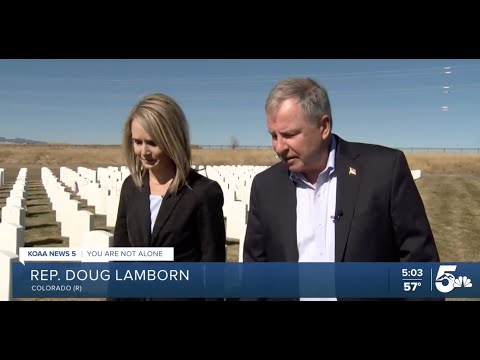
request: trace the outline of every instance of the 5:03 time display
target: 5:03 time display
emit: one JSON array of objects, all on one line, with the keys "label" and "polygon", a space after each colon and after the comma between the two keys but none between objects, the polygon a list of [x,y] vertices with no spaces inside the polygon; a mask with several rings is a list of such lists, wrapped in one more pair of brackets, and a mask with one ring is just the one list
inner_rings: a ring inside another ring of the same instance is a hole
[{"label": "5:03 time display", "polygon": [[423,269],[402,269],[402,277],[422,277],[423,275]]}]

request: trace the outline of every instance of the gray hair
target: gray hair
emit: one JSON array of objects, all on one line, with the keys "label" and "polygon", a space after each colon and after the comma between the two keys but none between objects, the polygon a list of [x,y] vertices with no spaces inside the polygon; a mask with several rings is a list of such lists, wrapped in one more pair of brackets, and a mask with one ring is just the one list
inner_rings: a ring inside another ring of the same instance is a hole
[{"label": "gray hair", "polygon": [[332,125],[332,121],[331,108],[328,94],[326,88],[310,78],[288,78],[278,82],[270,92],[266,100],[265,109],[266,113],[269,114],[276,112],[282,103],[288,99],[295,99],[299,101],[305,115],[310,122],[315,123],[322,115],[328,115],[330,119],[330,128]]}]

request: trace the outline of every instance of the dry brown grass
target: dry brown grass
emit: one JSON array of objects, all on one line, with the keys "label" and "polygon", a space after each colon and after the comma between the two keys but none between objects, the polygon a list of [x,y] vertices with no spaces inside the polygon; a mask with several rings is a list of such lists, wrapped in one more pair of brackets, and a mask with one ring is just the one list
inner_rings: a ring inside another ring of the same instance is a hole
[{"label": "dry brown grass", "polygon": [[0,145],[0,163],[3,167],[11,165],[23,164],[23,166],[51,166],[55,167],[62,166],[101,166],[102,164],[123,165],[123,161],[120,146],[95,146],[73,145]]},{"label": "dry brown grass", "polygon": [[[98,145],[94,146],[82,145],[33,145],[1,144],[0,149],[0,166],[6,166],[22,164],[26,166],[103,166],[107,165],[118,166],[124,164],[120,145]],[[406,153],[411,169],[420,169],[427,173],[462,174],[470,175],[475,174],[480,174],[480,154],[438,153],[407,153]],[[272,165],[278,161],[274,152],[270,149],[201,149],[194,147],[192,151],[192,159],[194,164],[225,165]]]},{"label": "dry brown grass", "polygon": [[[120,146],[116,145],[96,146],[74,145],[9,145],[5,144],[0,146],[0,166],[5,166],[21,164],[32,166],[99,166],[110,165],[114,166],[123,165],[124,163]],[[227,164],[236,165],[273,165],[277,160],[273,151],[268,149],[261,150],[239,149],[235,150],[229,149],[220,150],[212,149],[204,149],[192,148],[192,160],[194,164],[201,165],[207,164],[212,165],[223,165]]]},{"label": "dry brown grass", "polygon": [[420,169],[424,172],[429,173],[436,173],[458,175],[480,175],[480,154],[443,153],[405,153],[411,169]]},{"label": "dry brown grass", "polygon": [[[480,168],[480,154],[418,153],[406,153],[410,168],[422,170],[422,178],[416,182],[425,204],[426,209],[439,250],[442,261],[461,262],[480,262],[480,243],[477,238],[480,231]],[[25,241],[27,246],[65,246],[67,239],[60,236],[60,229],[40,181],[40,166],[48,166],[58,177],[60,164],[74,168],[79,165],[92,167],[114,165],[122,165],[120,146],[82,146],[56,145],[52,146],[36,145],[1,145],[0,150],[0,168],[6,168],[6,183],[0,190],[0,207],[5,204],[5,200],[21,167],[29,167],[29,197],[27,201],[28,216],[26,220]],[[271,165],[277,161],[272,150],[221,150],[193,149],[193,158],[195,164],[236,164]],[[238,243],[229,242],[227,256],[230,262],[238,261]],[[105,226],[105,216],[95,214],[95,228],[110,231],[114,230]],[[93,212],[93,208],[89,208],[82,201],[82,208]]]}]

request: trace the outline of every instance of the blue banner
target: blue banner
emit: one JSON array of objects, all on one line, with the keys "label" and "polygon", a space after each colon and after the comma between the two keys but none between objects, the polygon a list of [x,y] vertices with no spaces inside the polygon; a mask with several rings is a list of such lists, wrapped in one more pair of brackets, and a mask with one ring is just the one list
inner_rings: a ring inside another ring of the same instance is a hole
[{"label": "blue banner", "polygon": [[13,298],[82,298],[89,297],[134,298],[321,298],[326,297],[349,298],[440,298],[445,297],[480,298],[480,263],[295,263],[182,263],[160,262],[115,262],[105,263],[38,262],[37,263],[13,263]]}]

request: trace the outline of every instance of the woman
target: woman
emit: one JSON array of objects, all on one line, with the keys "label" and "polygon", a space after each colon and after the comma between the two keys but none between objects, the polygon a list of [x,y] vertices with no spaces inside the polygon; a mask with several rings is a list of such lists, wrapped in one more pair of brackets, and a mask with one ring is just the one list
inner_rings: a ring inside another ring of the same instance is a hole
[{"label": "woman", "polygon": [[133,107],[126,121],[123,134],[123,150],[131,175],[126,178],[122,186],[113,243],[114,247],[174,247],[174,261],[191,262],[222,262],[226,260],[225,244],[226,240],[224,217],[222,209],[224,200],[222,190],[218,183],[199,174],[191,168],[191,151],[189,137],[188,124],[184,113],[176,101],[164,94],[153,94],[145,97]]}]

